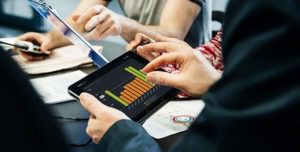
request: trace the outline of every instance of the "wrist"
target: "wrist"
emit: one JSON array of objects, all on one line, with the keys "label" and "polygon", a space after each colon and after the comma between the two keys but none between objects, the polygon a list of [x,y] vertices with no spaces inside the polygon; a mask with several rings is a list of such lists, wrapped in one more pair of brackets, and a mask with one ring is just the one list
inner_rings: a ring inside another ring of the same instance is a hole
[{"label": "wrist", "polygon": [[122,16],[120,15],[121,26],[120,35],[128,42],[132,42],[130,41],[134,40],[136,34],[138,30],[137,31],[138,27],[137,24],[138,24],[137,22],[124,16]]},{"label": "wrist", "polygon": [[[200,82],[201,84],[197,86],[202,86],[199,89],[201,93],[201,95],[205,92],[217,81],[221,78],[222,74],[221,72],[220,72],[211,65],[211,64],[200,51],[194,49],[193,52],[197,59],[198,60],[200,61],[203,66],[200,68],[204,68],[207,74],[207,75],[203,77],[205,77],[205,81],[204,82]],[[205,84],[202,84],[203,83]]]}]

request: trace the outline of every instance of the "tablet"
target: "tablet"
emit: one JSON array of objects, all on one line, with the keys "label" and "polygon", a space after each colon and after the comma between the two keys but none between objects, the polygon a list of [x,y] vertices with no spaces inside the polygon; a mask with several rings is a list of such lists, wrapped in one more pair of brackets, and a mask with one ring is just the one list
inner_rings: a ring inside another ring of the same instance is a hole
[{"label": "tablet", "polygon": [[146,80],[146,75],[140,70],[149,62],[133,52],[127,52],[113,61],[72,85],[68,89],[69,93],[73,96],[78,99],[80,94],[83,92],[89,93],[95,96],[100,101],[106,105],[117,109],[123,112],[130,118],[134,121],[141,123],[152,114],[175,96],[179,91],[173,88],[168,87],[154,84],[150,83]]},{"label": "tablet", "polygon": [[108,60],[98,51],[94,50],[90,43],[87,41],[69,25],[60,17],[59,16],[55,9],[54,9],[43,1],[33,0],[27,0],[28,3],[38,12],[46,19],[59,31],[75,45],[79,47],[86,54],[87,54],[98,67],[102,67],[108,63]]}]

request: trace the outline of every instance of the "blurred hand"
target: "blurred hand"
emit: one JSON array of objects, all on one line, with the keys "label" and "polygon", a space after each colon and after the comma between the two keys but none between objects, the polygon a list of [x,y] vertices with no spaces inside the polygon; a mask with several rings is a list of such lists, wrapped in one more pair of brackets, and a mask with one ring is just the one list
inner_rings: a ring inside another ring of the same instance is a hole
[{"label": "blurred hand", "polygon": [[[164,54],[154,59],[149,64],[145,66],[143,70],[147,75],[147,80],[155,84],[158,84],[173,87],[187,93],[192,96],[199,96],[204,94],[209,88],[213,84],[220,78],[221,74],[213,68],[209,62],[206,59],[199,51],[195,51],[189,46],[185,43],[181,42],[173,43],[176,41],[173,39],[165,39],[172,42],[160,42],[146,45],[142,47],[138,47],[138,52],[144,56],[150,57],[152,52],[162,53]],[[180,69],[180,73],[176,74],[160,71],[154,71],[169,64],[177,65]]]},{"label": "blurred hand", "polygon": [[[47,53],[45,54],[50,54],[49,49],[50,51],[53,47],[50,37],[42,34],[30,32],[31,33],[27,33],[18,37],[17,40],[21,40],[31,42],[41,47],[41,51]],[[46,57],[45,56],[41,55],[31,55],[27,53],[19,51],[18,51],[23,57],[30,61],[41,60],[42,60]]]},{"label": "blurred hand", "polygon": [[184,42],[186,41],[179,40],[175,38],[171,38],[163,36],[159,36],[157,37],[156,38],[156,42],[167,42],[177,44],[184,46],[189,47],[191,48],[188,43]]},{"label": "blurred hand", "polygon": [[87,133],[92,139],[94,143],[98,144],[101,139],[103,136],[112,125],[116,122],[123,119],[129,119],[125,114],[118,110],[107,106],[103,104],[93,96],[87,93],[82,93],[80,96],[80,101],[83,107],[88,111],[89,111],[91,115],[88,124],[86,131]]},{"label": "blurred hand", "polygon": [[85,30],[88,32],[86,36],[87,39],[92,40],[101,40],[109,36],[113,36],[118,35],[121,33],[122,27],[122,23],[123,17],[113,12],[107,8],[101,5],[96,5],[79,16],[77,20],[77,24],[82,25],[84,25]]},{"label": "blurred hand", "polygon": [[[54,29],[45,34],[42,34],[33,32],[25,33],[25,34],[18,37],[17,40],[27,41],[32,42],[32,43],[41,47],[41,51],[46,52],[44,53],[48,54],[52,52],[49,52],[56,48],[63,47],[61,46],[66,46],[71,44],[69,40],[59,31],[55,29]],[[28,54],[23,52],[20,52],[20,54],[28,60],[31,61],[40,60],[45,59],[45,56],[34,55],[34,56]]]},{"label": "blurred hand", "polygon": [[140,45],[144,45],[149,43],[153,43],[156,41],[154,40],[148,36],[144,34],[140,33],[138,33],[137,35],[136,33],[135,39],[132,41],[127,45],[127,51],[131,50],[139,46]]},{"label": "blurred hand", "polygon": [[131,42],[128,46],[128,47],[135,46],[135,47],[137,46],[138,54],[143,57],[149,61],[151,61],[153,60],[162,54],[162,52],[150,51],[145,50],[141,49],[138,49],[139,48],[143,48],[142,46],[138,46],[140,41],[141,42],[146,41],[146,42],[150,41],[151,43],[160,42],[167,42],[176,44],[180,44],[181,47],[187,47],[186,48],[182,48],[178,48],[178,50],[186,51],[188,49],[185,49],[188,48],[189,48],[188,51],[189,50],[193,49],[185,42],[174,38],[170,38],[162,36],[159,36],[155,38],[155,40],[152,39],[145,35],[141,33],[138,33],[136,36],[135,40]]}]

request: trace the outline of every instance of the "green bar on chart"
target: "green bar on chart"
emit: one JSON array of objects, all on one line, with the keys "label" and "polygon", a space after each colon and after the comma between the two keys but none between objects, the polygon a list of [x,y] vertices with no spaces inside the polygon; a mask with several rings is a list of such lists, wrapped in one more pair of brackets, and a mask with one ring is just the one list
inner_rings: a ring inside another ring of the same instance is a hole
[{"label": "green bar on chart", "polygon": [[139,71],[137,70],[132,70],[132,66],[131,68],[129,67],[130,68],[125,68],[126,71],[139,78],[151,85],[153,86],[155,85],[147,81],[146,76],[146,75],[141,72],[139,72],[143,74],[142,75],[135,71]]},{"label": "green bar on chart", "polygon": [[120,103],[125,106],[128,106],[128,103],[127,103],[123,100],[117,96],[115,95],[111,92],[107,90],[104,92],[111,97],[116,100]]},{"label": "green bar on chart", "polygon": [[145,78],[146,78],[146,74],[145,74],[138,70],[130,66],[128,68],[138,74]]}]

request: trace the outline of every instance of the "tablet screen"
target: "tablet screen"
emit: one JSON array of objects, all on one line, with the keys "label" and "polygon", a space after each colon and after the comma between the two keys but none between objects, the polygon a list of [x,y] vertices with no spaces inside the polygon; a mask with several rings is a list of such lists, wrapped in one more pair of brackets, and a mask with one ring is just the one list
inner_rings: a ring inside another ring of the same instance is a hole
[{"label": "tablet screen", "polygon": [[87,92],[93,95],[103,103],[109,106],[113,107],[122,111],[128,116],[132,119],[139,119],[144,112],[150,111],[164,99],[168,96],[170,96],[170,92],[174,93],[174,89],[167,87],[150,83],[146,79],[146,75],[140,70],[146,65],[146,61],[141,60],[137,55],[132,55],[135,53],[126,53],[113,63],[108,65],[104,67],[88,78],[80,83],[78,83],[82,89],[83,92]]}]

